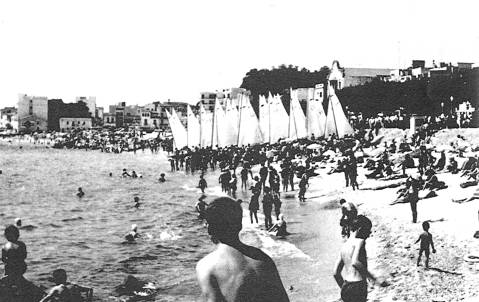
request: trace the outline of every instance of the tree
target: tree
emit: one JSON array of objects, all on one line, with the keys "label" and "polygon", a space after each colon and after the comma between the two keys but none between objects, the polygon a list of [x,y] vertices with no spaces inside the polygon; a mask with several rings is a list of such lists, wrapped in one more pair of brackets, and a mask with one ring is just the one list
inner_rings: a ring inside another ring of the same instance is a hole
[{"label": "tree", "polygon": [[287,65],[283,64],[277,67],[273,67],[271,70],[265,69],[252,69],[247,72],[240,87],[249,90],[251,93],[250,101],[257,115],[258,113],[259,109],[259,95],[263,95],[267,96],[269,93],[282,95],[283,104],[288,112],[289,108],[289,88],[309,88],[313,87],[317,84],[326,84],[329,73],[329,68],[325,65],[319,70],[312,72],[305,68],[299,69],[299,66]]}]

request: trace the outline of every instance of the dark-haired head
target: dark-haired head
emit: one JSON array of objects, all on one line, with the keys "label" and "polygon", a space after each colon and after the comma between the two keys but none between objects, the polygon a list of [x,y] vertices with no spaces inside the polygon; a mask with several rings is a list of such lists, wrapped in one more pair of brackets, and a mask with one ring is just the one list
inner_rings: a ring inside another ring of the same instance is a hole
[{"label": "dark-haired head", "polygon": [[53,271],[53,278],[55,283],[57,284],[61,284],[66,283],[67,279],[67,274],[65,270],[63,269],[57,269]]},{"label": "dark-haired head", "polygon": [[428,231],[430,227],[430,225],[428,221],[424,221],[422,224],[423,229],[424,231]]},{"label": "dark-haired head", "polygon": [[238,240],[238,235],[242,227],[242,209],[239,203],[228,197],[219,197],[211,202],[206,209],[206,220],[208,224],[208,232],[211,236],[212,241],[216,243],[220,242],[225,243],[236,241]]},{"label": "dark-haired head", "polygon": [[371,233],[372,225],[372,221],[371,223],[370,219],[363,215],[358,215],[354,220],[351,228],[353,232],[356,232],[356,238],[365,239],[367,239]]},{"label": "dark-haired head", "polygon": [[347,202],[346,201],[346,200],[342,198],[342,199],[339,200],[339,202],[341,205]]},{"label": "dark-haired head", "polygon": [[5,238],[9,241],[12,242],[16,242],[20,236],[19,231],[17,227],[13,225],[8,225],[5,229],[4,234]]}]

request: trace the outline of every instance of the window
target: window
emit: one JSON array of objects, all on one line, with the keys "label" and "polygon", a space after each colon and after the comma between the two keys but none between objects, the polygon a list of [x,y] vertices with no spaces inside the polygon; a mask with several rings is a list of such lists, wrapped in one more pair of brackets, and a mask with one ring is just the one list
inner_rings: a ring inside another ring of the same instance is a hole
[{"label": "window", "polygon": [[85,121],[83,121],[83,125],[85,125]]},{"label": "window", "polygon": [[33,108],[31,104],[29,107],[29,115],[33,115]]},{"label": "window", "polygon": [[147,126],[148,124],[148,120],[146,119],[144,119],[144,126]]},{"label": "window", "polygon": [[66,121],[66,125],[69,125],[69,121]]}]

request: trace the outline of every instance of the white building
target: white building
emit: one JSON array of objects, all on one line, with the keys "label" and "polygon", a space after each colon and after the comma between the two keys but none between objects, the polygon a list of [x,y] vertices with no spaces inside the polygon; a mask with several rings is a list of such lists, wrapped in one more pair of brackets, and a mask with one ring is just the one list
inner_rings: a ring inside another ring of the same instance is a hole
[{"label": "white building", "polygon": [[13,130],[18,131],[18,120],[17,109],[14,107],[6,107],[2,109],[0,109],[0,129],[9,129]]},{"label": "white building", "polygon": [[90,118],[67,118],[63,117],[59,119],[60,131],[63,132],[72,131],[70,130],[79,129],[84,130],[91,129],[92,125],[92,119]]}]

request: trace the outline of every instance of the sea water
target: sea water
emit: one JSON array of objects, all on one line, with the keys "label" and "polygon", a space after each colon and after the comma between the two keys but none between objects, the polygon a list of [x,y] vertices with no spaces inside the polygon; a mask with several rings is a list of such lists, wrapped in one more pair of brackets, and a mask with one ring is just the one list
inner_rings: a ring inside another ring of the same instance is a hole
[{"label": "sea water", "polygon": [[[154,301],[197,301],[200,293],[195,276],[195,264],[214,247],[203,223],[197,219],[194,206],[201,192],[196,187],[199,176],[179,172],[171,173],[165,153],[152,154],[148,151],[143,152],[115,154],[80,150],[62,150],[47,148],[43,145],[25,145],[20,149],[18,145],[0,144],[0,170],[4,170],[0,177],[0,225],[12,224],[17,216],[22,218],[23,225],[36,226],[31,230],[21,230],[21,240],[27,244],[28,253],[26,278],[38,285],[49,287],[53,285],[48,279],[54,269],[65,268],[71,281],[94,289],[95,301],[117,301],[113,290],[130,274],[142,280],[154,283],[158,291]],[[329,227],[335,219],[331,212],[321,210],[317,204],[300,204],[291,193],[283,199],[283,210],[288,220],[288,230],[293,233],[287,240],[274,238],[268,234],[259,226],[250,224],[245,202],[242,238],[245,242],[261,248],[275,260],[284,284],[293,301],[317,301],[318,295],[327,299],[337,292],[331,276],[332,266],[339,242]],[[221,193],[217,173],[209,172],[206,176],[208,201]],[[125,243],[124,237],[132,224],[136,224],[142,236],[133,243]],[[123,168],[141,174],[142,178],[133,179],[120,177]],[[133,201],[134,196],[139,196],[141,205],[137,210]],[[77,198],[76,193],[79,186],[85,193],[84,198]],[[163,184],[158,182],[160,173],[165,173],[167,181]],[[240,190],[239,197],[249,201],[249,195]],[[260,214],[260,225],[263,220]]]}]

